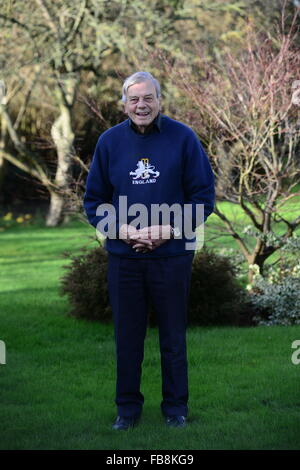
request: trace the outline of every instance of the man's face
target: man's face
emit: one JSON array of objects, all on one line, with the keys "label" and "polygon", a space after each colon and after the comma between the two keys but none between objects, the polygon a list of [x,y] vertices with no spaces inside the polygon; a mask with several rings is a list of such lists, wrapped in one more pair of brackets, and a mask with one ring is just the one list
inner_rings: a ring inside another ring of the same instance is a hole
[{"label": "man's face", "polygon": [[125,103],[125,112],[132,121],[134,122],[141,132],[144,132],[147,127],[151,124],[158,114],[160,110],[160,100],[157,96],[154,84],[150,81],[140,82],[129,87],[127,91],[127,99]]}]

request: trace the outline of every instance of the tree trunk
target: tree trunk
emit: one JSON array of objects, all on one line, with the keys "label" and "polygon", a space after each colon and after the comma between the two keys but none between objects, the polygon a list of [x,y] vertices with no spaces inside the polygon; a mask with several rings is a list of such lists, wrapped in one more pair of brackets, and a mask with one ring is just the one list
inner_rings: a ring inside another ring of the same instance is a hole
[{"label": "tree trunk", "polygon": [[6,173],[7,167],[7,163],[4,157],[5,149],[6,149],[7,133],[6,125],[1,113],[1,125],[0,146],[0,202],[1,204],[3,200],[1,196],[3,193],[2,189]]},{"label": "tree trunk", "polygon": [[[2,188],[4,180],[7,167],[5,158],[4,157],[7,141],[7,127],[2,111],[0,114],[0,194],[3,194]],[[0,84],[0,94],[1,112],[3,107],[6,103],[6,88],[4,83],[1,79]],[[1,202],[1,195],[0,197],[0,203]]]},{"label": "tree trunk", "polygon": [[57,150],[57,167],[54,182],[56,190],[50,192],[51,198],[50,205],[46,220],[46,226],[56,226],[65,221],[67,216],[65,212],[67,196],[70,182],[70,174],[72,159],[72,155],[74,152],[73,144],[74,140],[74,133],[72,127],[72,111],[77,85],[77,79],[73,76],[68,76],[63,80],[63,84],[58,84],[56,92],[59,102],[60,115],[53,124],[51,130],[51,134]]},{"label": "tree trunk", "polygon": [[256,273],[256,270],[250,267],[254,265],[258,266],[260,274],[263,275],[263,271],[265,260],[275,252],[277,248],[276,248],[272,246],[267,246],[263,243],[260,244],[260,249],[259,251],[255,250],[253,254],[252,252],[247,259],[249,265],[248,274],[248,282],[251,284],[253,281],[254,274]]},{"label": "tree trunk", "polygon": [[53,227],[58,225],[62,223],[63,219],[64,198],[56,192],[50,192],[50,205],[47,216],[46,221],[46,225],[50,227],[51,226]]}]

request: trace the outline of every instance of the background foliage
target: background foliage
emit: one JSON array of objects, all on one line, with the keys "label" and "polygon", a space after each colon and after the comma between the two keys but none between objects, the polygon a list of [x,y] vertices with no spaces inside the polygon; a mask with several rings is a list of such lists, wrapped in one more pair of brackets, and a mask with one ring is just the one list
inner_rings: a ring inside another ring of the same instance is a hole
[{"label": "background foliage", "polygon": [[[300,222],[298,206],[300,196],[299,165],[299,108],[296,100],[292,101],[292,84],[297,82],[299,66],[299,2],[295,0],[202,0],[155,0],[148,2],[141,0],[33,0],[29,3],[18,0],[3,0],[0,15],[0,207],[1,231],[16,224],[29,224],[34,212],[42,215],[47,226],[62,225],[74,214],[86,223],[82,202],[86,176],[98,136],[107,128],[123,120],[124,116],[120,98],[123,79],[138,69],[148,70],[161,81],[163,93],[163,112],[190,125],[203,141],[217,176],[218,202],[216,213],[218,218],[211,216],[208,222],[209,244],[215,241],[219,251],[227,234],[237,243],[233,259],[237,259],[238,250],[248,265],[248,282],[254,292],[252,266],[259,266],[260,274],[267,276],[264,264],[277,262],[278,252],[298,230]],[[229,266],[223,271],[224,279],[214,268],[220,260],[211,263],[213,282],[232,286],[232,293],[236,294],[235,277]],[[237,322],[239,303],[227,308],[225,293],[223,311],[217,315],[218,321]],[[82,258],[75,261],[79,277],[86,261]],[[215,307],[210,304],[210,312],[206,321],[211,321]],[[260,296],[266,287],[255,291]],[[199,323],[199,312],[194,315]],[[288,210],[282,210],[286,201]]]},{"label": "background foliage", "polygon": [[[249,301],[245,295],[243,290],[238,284],[236,277],[236,269],[227,257],[223,257],[204,249],[195,255],[193,260],[188,319],[189,325],[230,325],[243,326],[252,324],[253,310],[249,309]],[[106,250],[100,246],[79,255],[71,256],[71,262],[66,267],[66,272],[61,280],[61,295],[67,295],[71,306],[70,314],[74,316],[98,321],[105,323],[112,320],[112,314],[109,302],[106,276],[108,259]],[[149,313],[149,323],[152,327],[156,325],[155,311],[150,306]]]}]

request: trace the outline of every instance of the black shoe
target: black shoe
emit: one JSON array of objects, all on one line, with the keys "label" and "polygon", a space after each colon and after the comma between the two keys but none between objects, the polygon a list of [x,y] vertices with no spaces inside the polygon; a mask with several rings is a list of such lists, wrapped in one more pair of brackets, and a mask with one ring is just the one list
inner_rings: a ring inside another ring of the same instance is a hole
[{"label": "black shoe", "polygon": [[130,428],[134,427],[137,423],[139,419],[139,417],[127,417],[117,416],[117,417],[112,427],[115,430],[127,430]]},{"label": "black shoe", "polygon": [[186,417],[184,416],[175,415],[173,416],[166,416],[166,422],[167,426],[172,427],[185,427],[186,425]]}]

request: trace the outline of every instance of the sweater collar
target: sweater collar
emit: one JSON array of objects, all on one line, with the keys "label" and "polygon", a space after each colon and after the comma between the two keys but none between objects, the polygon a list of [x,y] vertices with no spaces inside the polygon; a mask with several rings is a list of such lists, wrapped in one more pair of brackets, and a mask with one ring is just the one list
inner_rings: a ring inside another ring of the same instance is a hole
[{"label": "sweater collar", "polygon": [[161,132],[161,119],[162,121],[161,115],[159,112],[158,114],[154,120],[152,122],[146,129],[144,134],[140,132],[139,131],[135,123],[129,118],[129,126],[137,133],[143,135],[149,134],[156,130],[159,132]]}]

